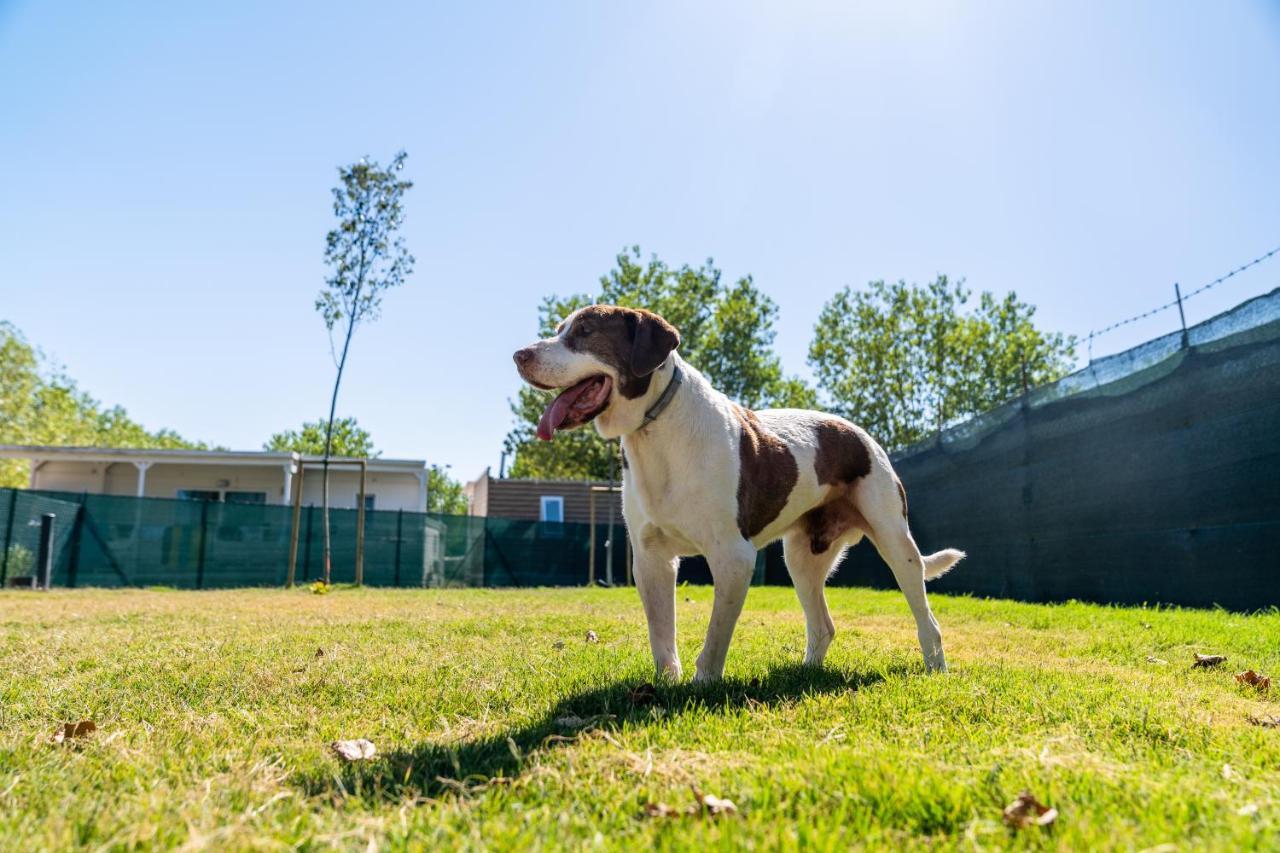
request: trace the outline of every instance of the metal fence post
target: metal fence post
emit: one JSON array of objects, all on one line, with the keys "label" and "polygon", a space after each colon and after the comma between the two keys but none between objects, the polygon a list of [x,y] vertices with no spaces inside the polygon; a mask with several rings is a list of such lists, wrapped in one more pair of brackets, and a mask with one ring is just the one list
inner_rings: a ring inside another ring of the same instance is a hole
[{"label": "metal fence post", "polygon": [[1189,338],[1183,306],[1183,300],[1179,284],[1175,281],[1175,292],[1181,325],[1181,344],[1184,349],[1189,346]]},{"label": "metal fence post", "polygon": [[53,536],[55,515],[51,513],[44,513],[41,517],[41,524],[36,571],[36,587],[47,591],[51,588],[53,555]]},{"label": "metal fence post", "polygon": [[209,501],[201,501],[200,528],[200,540],[197,558],[197,568],[196,589],[203,589],[204,572],[206,559],[207,525],[207,520]]},{"label": "metal fence post", "polygon": [[401,556],[403,525],[403,518],[404,512],[402,508],[397,511],[397,517],[396,536],[394,554],[394,571],[395,585],[398,589],[401,585]]},{"label": "metal fence post", "polygon": [[366,482],[367,460],[361,460],[360,465],[359,493],[357,513],[355,578],[355,585],[360,587],[363,583],[363,570],[366,510],[365,504],[366,498]]},{"label": "metal fence post", "polygon": [[594,586],[596,573],[596,543],[597,535],[596,512],[596,491],[589,483],[588,488],[589,512],[589,526],[590,530],[589,539],[588,572],[588,586]]},{"label": "metal fence post", "polygon": [[293,478],[295,491],[292,496],[292,516],[287,574],[286,587],[292,588],[295,584],[297,554],[305,468],[299,456],[297,477]]}]

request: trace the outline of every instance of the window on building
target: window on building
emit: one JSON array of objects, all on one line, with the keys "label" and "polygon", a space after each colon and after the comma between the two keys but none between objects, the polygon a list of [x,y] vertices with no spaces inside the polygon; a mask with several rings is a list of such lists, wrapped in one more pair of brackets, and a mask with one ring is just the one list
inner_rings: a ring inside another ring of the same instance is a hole
[{"label": "window on building", "polygon": [[266,492],[234,491],[226,491],[224,497],[225,503],[246,504],[266,504]]},{"label": "window on building", "polygon": [[[376,494],[365,493],[365,511],[371,511],[375,510],[376,502]],[[353,499],[353,506],[359,507],[359,493],[357,492]]]},{"label": "window on building", "polygon": [[541,496],[540,521],[545,522],[561,523],[564,522],[564,500],[562,496],[545,496]]},{"label": "window on building", "polygon": [[179,489],[177,492],[177,499],[183,500],[218,502],[221,498],[220,493],[216,490],[188,489]]}]

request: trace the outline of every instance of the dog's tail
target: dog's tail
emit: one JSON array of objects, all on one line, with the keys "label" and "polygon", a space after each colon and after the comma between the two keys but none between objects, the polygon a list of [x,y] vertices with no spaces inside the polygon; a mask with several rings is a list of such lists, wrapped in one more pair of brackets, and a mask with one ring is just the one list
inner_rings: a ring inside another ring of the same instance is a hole
[{"label": "dog's tail", "polygon": [[926,581],[935,579],[945,574],[966,556],[965,552],[955,549],[946,549],[923,557],[924,569],[924,576]]}]

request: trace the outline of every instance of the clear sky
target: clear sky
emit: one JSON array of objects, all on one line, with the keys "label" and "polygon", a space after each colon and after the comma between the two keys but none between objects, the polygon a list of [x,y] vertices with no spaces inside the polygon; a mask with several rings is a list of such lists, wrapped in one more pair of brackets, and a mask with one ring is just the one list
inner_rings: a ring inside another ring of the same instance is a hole
[{"label": "clear sky", "polygon": [[[838,288],[879,278],[925,280],[943,271],[979,289],[1018,290],[1049,328],[1080,334],[1168,299],[1174,280],[1192,288],[1280,244],[1280,4],[1274,2],[912,3],[793,2],[369,3],[0,3],[0,310],[102,401],[121,404],[145,424],[240,449],[326,411],[332,371],[325,331],[311,304],[323,280],[322,250],[337,164],[407,149],[412,180],[405,236],[419,263],[406,288],[388,295],[382,321],[358,333],[339,411],[357,415],[386,454],[447,463],[464,480],[497,463],[517,382],[509,354],[532,337],[541,295],[591,289],[622,246],[637,243],[674,264],[713,257],[729,277],[750,272],[781,307],[778,346],[787,370],[803,374],[811,328],[824,301]],[[1280,257],[1188,304],[1191,322],[1280,284]],[[1095,356],[1173,329],[1173,313],[1103,339]]]}]

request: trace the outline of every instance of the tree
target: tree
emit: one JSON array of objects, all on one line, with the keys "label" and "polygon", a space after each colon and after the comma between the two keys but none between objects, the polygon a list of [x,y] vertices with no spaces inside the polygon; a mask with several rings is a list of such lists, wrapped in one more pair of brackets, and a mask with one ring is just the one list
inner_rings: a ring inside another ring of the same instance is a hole
[{"label": "tree", "polygon": [[329,461],[332,454],[336,403],[353,333],[360,324],[378,319],[385,290],[401,285],[412,271],[414,261],[398,233],[403,221],[403,197],[413,184],[398,177],[407,155],[401,150],[386,169],[367,159],[339,169],[340,184],[333,189],[333,211],[339,222],[326,236],[325,261],[331,271],[314,305],[324,318],[333,352],[333,333],[336,327],[342,338],[341,355],[335,357],[336,376],[331,397],[323,454],[322,521],[325,584],[331,581],[331,558],[329,506]]},{"label": "tree", "polygon": [[[0,320],[0,443],[64,446],[88,446],[126,448],[207,448],[205,443],[187,441],[171,430],[148,431],[118,406],[103,408],[101,403],[85,392],[58,367],[50,365],[46,357],[11,324]],[[25,464],[18,460],[0,460],[0,487],[24,487],[28,480]]]},{"label": "tree", "polygon": [[334,420],[331,435],[325,418],[312,422],[305,422],[299,430],[287,430],[273,434],[263,446],[264,450],[271,451],[296,452],[307,455],[320,456],[324,454],[327,439],[333,456],[349,458],[376,458],[382,454],[375,449],[370,433],[359,426],[355,417],[348,417]]},{"label": "tree", "polygon": [[428,501],[427,512],[454,515],[467,515],[469,506],[464,493],[462,484],[451,478],[443,466],[433,465],[428,468]]},{"label": "tree", "polygon": [[983,291],[972,309],[968,309],[971,291],[942,275],[925,286],[873,281],[863,291],[845,287],[824,306],[816,325],[808,357],[828,408],[862,425],[883,444],[893,449],[921,440],[946,425],[974,415],[1013,398],[1031,386],[1053,381],[1068,373],[1074,361],[1075,337],[1039,330],[1033,322],[1035,307],[1019,301],[1013,291],[1001,298]]},{"label": "tree", "polygon": [[[798,378],[785,376],[773,346],[778,308],[747,275],[730,286],[722,283],[721,272],[710,259],[697,269],[686,265],[673,270],[655,256],[644,262],[636,245],[617,254],[615,267],[601,277],[598,298],[584,293],[545,297],[538,311],[538,335],[549,336],[561,320],[580,307],[597,302],[647,308],[658,313],[681,330],[681,356],[705,373],[714,385],[742,404],[748,406],[811,407],[816,402],[814,391]],[[516,421],[503,446],[514,455],[511,476],[574,479],[608,479],[618,477],[618,449],[589,427],[557,434],[554,442],[538,442],[534,428],[551,395],[526,386],[521,388],[512,406]]]}]

